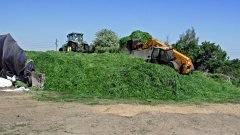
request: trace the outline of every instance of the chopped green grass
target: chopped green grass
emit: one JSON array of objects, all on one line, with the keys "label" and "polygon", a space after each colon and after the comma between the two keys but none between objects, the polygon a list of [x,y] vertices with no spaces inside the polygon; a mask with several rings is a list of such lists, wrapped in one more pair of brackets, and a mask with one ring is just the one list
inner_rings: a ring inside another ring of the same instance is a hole
[{"label": "chopped green grass", "polygon": [[220,82],[215,80],[204,73],[195,71],[192,75],[181,75],[168,66],[146,63],[143,59],[135,58],[122,54],[93,54],[71,53],[49,52],[27,52],[28,57],[34,60],[36,65],[36,70],[39,72],[45,73],[46,77],[45,83],[44,94],[41,94],[41,99],[59,101],[81,101],[87,99],[93,100],[97,99],[106,100],[111,100],[150,101],[188,103],[201,103],[205,102],[216,103],[240,103],[240,90],[229,82],[224,80]]}]

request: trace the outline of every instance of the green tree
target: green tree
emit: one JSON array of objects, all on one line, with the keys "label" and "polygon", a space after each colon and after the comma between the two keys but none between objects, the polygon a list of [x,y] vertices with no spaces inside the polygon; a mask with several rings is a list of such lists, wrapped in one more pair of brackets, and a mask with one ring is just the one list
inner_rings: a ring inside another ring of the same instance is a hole
[{"label": "green tree", "polygon": [[99,50],[101,50],[101,52],[110,52],[110,50],[115,49],[117,49],[119,46],[119,39],[116,33],[109,29],[103,29],[101,30],[96,33],[96,37],[94,41],[93,42],[93,49],[94,51]]},{"label": "green tree", "polygon": [[197,59],[195,62],[195,65],[196,69],[204,71],[207,71],[212,73],[218,71],[216,70],[223,66],[225,61],[226,61],[227,57],[227,53],[226,52],[222,50],[220,46],[210,42],[205,41],[205,43],[204,41],[200,47],[200,50],[198,54]]},{"label": "green tree", "polygon": [[199,40],[199,39],[196,35],[195,29],[192,27],[193,28],[189,29],[184,33],[180,35],[180,39],[175,43],[177,44],[173,44],[173,47],[180,52],[191,58],[193,61],[194,64],[198,55],[198,53],[200,49],[198,44]]},{"label": "green tree", "polygon": [[199,39],[196,35],[195,29],[192,27],[193,28],[189,29],[184,33],[180,35],[180,39],[174,44],[173,45],[174,48],[192,59],[195,69],[209,72],[214,73],[212,72],[217,72],[222,65],[223,67],[223,65],[227,58],[227,54],[226,52],[222,50],[220,46],[215,44],[215,43],[208,42],[206,41],[201,44],[203,45],[198,45]]}]

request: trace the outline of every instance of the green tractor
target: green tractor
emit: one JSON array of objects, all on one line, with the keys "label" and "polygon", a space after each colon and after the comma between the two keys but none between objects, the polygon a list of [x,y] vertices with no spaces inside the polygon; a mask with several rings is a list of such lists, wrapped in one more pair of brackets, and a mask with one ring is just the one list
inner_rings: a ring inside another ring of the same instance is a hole
[{"label": "green tractor", "polygon": [[59,50],[59,51],[68,52],[90,52],[90,47],[87,43],[83,41],[83,33],[71,33],[67,35],[67,39],[68,39],[66,44],[63,45]]}]

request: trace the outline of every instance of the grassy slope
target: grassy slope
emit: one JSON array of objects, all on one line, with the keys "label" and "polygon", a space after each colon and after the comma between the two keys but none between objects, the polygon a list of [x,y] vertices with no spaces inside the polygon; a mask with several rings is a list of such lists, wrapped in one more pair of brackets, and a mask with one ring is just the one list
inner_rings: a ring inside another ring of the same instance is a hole
[{"label": "grassy slope", "polygon": [[201,72],[195,72],[191,75],[188,76],[184,75],[180,75],[172,69],[164,65],[159,65],[147,63],[144,60],[136,58],[132,58],[126,55],[118,54],[84,54],[70,53],[48,52],[27,52],[28,57],[35,61],[37,71],[45,73],[46,77],[45,91],[61,93],[60,99],[69,100],[80,100],[84,98],[118,99],[155,100],[171,102],[216,102],[229,102],[240,103],[240,90],[226,81],[217,82]]}]

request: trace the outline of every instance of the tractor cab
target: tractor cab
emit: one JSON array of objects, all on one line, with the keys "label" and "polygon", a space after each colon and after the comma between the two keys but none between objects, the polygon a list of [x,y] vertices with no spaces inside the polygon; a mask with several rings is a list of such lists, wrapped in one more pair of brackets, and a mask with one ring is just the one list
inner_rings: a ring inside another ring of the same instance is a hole
[{"label": "tractor cab", "polygon": [[165,46],[161,47],[154,47],[151,55],[151,62],[158,63],[168,63],[170,61],[174,60],[175,58],[173,51],[173,48],[169,46]]},{"label": "tractor cab", "polygon": [[83,42],[83,34],[81,33],[71,33],[67,35],[67,37],[68,41],[66,42],[72,41],[75,42],[80,42],[78,43]]}]

